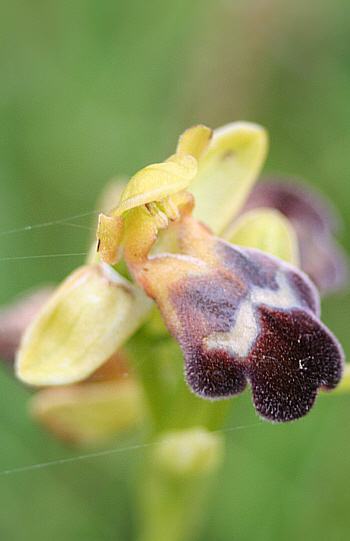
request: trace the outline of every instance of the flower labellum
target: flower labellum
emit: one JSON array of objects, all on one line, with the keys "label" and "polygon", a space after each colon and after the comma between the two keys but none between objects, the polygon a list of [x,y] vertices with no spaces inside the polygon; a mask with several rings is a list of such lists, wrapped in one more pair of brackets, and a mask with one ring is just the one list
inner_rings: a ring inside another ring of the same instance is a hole
[{"label": "flower labellum", "polygon": [[184,221],[180,237],[182,242],[180,255],[156,256],[148,259],[138,274],[138,280],[145,290],[157,303],[167,327],[180,344],[185,358],[186,379],[195,393],[206,398],[215,399],[236,395],[244,390],[248,380],[251,384],[254,405],[261,417],[274,421],[289,421],[304,416],[313,405],[319,389],[330,390],[337,386],[341,378],[344,360],[341,348],[334,336],[319,320],[319,299],[315,288],[305,274],[278,259],[257,250],[235,247],[215,237],[196,220],[188,218]]}]

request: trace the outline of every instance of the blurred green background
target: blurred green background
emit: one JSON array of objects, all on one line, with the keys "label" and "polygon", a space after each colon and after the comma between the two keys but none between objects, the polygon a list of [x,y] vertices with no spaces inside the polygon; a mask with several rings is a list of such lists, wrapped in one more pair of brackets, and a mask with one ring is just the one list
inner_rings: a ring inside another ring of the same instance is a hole
[{"label": "blurred green background", "polygon": [[[234,120],[251,120],[262,124],[270,131],[271,149],[264,172],[280,172],[302,177],[332,197],[346,224],[342,244],[350,251],[350,3],[346,0],[296,0],[289,2],[274,0],[176,0],[172,2],[132,0],[0,0],[0,301],[5,304],[24,290],[43,282],[58,282],[83,260],[83,256],[31,258],[36,255],[67,254],[86,252],[90,216],[76,220],[81,229],[61,224],[23,231],[23,227],[57,220],[92,211],[103,184],[118,174],[131,174],[149,163],[165,159],[174,150],[179,133],[198,122],[216,127]],[[206,525],[198,540],[349,540],[350,533],[350,395],[320,396],[316,408],[303,420],[282,426],[266,424],[226,432],[227,456],[210,501]],[[137,450],[0,476],[0,533],[3,540],[128,540],[133,527],[130,517],[133,503],[125,482]],[[13,380],[10,369],[2,367],[0,383],[0,471],[84,454],[88,449],[67,449],[29,422],[25,408],[29,392]],[[323,317],[350,355],[349,293],[324,300]],[[236,399],[226,427],[238,427],[257,423],[248,392]]]}]

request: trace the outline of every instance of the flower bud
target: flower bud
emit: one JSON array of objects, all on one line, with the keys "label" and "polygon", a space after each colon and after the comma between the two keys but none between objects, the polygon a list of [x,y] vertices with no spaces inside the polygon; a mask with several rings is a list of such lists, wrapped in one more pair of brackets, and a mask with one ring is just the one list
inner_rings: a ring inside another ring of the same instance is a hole
[{"label": "flower bud", "polygon": [[164,434],[162,439],[157,446],[155,450],[154,457],[156,465],[165,473],[175,478],[201,477],[215,471],[221,463],[224,443],[221,434],[212,433],[201,427],[194,427],[186,430],[170,431]]},{"label": "flower bud", "polygon": [[145,417],[146,409],[141,386],[136,380],[128,378],[96,382],[86,382],[71,386],[47,388],[39,391],[32,397],[29,407],[33,417],[55,435],[72,443],[87,444],[99,443],[103,440],[122,434],[136,428]]}]

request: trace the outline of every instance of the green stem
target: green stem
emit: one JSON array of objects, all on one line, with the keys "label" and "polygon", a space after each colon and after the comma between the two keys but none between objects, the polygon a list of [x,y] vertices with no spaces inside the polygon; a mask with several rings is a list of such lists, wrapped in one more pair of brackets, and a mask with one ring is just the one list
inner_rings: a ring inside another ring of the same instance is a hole
[{"label": "green stem", "polygon": [[155,469],[152,460],[152,454],[150,453],[140,486],[140,509],[141,519],[137,541],[186,541],[192,540],[202,525],[205,506],[211,484],[207,476],[203,479],[173,479]]},{"label": "green stem", "polygon": [[[132,342],[132,352],[138,360],[137,370],[140,376],[148,399],[153,425],[152,441],[156,443],[162,439],[165,432],[176,430],[185,430],[192,427],[200,427],[213,432],[222,428],[224,416],[230,403],[226,400],[211,402],[193,394],[185,381],[183,371],[183,356],[178,345],[165,329],[164,325],[155,316],[137,333]],[[136,480],[140,506],[139,534],[138,541],[183,541],[190,540],[202,522],[204,503],[209,491],[211,475],[206,472],[197,476],[172,476],[161,470],[154,459],[156,445],[150,447],[138,471]]]}]

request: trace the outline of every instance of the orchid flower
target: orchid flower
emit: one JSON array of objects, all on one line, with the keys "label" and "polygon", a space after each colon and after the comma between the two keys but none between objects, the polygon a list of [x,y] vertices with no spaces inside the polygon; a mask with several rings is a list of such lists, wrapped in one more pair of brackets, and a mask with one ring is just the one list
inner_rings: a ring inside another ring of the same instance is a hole
[{"label": "orchid flower", "polygon": [[[343,281],[346,259],[331,241],[331,222],[311,202],[316,199],[303,190],[272,183],[255,185],[266,157],[268,142],[266,131],[258,125],[238,121],[213,131],[200,125],[189,129],[181,136],[175,154],[162,163],[150,165],[133,176],[118,199],[109,200],[110,211],[100,215],[97,231],[97,241],[86,265],[73,272],[42,307],[24,333],[16,356],[15,367],[18,378],[32,386],[50,388],[34,411],[45,423],[49,417],[48,410],[55,416],[60,406],[69,404],[68,419],[76,404],[75,389],[81,393],[82,385],[92,384],[94,376],[123,347],[131,343],[135,332],[146,322],[158,321],[154,308],[155,303],[168,331],[179,344],[184,358],[186,382],[195,394],[211,401],[240,394],[249,382],[255,408],[261,417],[276,422],[294,420],[306,414],[313,405],[320,389],[330,391],[340,383],[344,367],[344,354],[335,336],[321,323],[319,293],[306,271],[322,290],[337,288]],[[136,376],[132,392],[136,403],[140,403],[142,377]],[[315,247],[312,253],[315,259],[311,264],[307,248],[322,245],[324,249],[318,261]],[[56,401],[54,386],[70,385],[70,392],[64,391]],[[332,253],[333,269],[330,268],[327,250]]]},{"label": "orchid flower", "polygon": [[349,389],[350,374],[340,343],[320,320],[320,295],[344,286],[348,260],[333,240],[334,214],[315,194],[298,184],[266,181],[257,182],[268,150],[267,132],[256,124],[237,122],[213,131],[198,124],[181,135],[175,154],[162,163],[150,165],[135,174],[127,184],[113,183],[104,195],[96,236],[84,265],[74,271],[57,289],[39,291],[0,311],[0,354],[14,360],[16,377],[36,389],[30,402],[30,412],[43,426],[66,441],[81,444],[99,443],[115,435],[123,437],[138,430],[143,436],[144,459],[137,473],[140,541],[184,540],[199,522],[202,494],[222,461],[224,443],[221,428],[230,400],[222,400],[241,394],[249,384],[257,415],[274,423],[299,419],[310,411],[320,390]]}]

